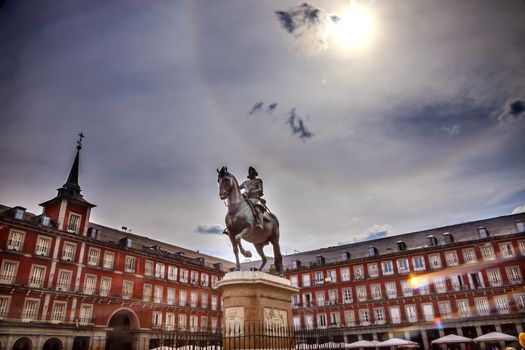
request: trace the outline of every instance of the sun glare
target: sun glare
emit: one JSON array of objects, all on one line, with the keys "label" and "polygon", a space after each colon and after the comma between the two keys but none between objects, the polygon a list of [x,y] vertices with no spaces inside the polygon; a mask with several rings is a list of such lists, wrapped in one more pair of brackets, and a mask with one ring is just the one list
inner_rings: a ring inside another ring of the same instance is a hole
[{"label": "sun glare", "polygon": [[363,49],[368,45],[373,35],[374,29],[374,23],[372,15],[369,10],[356,4],[353,4],[343,12],[338,18],[334,25],[334,29],[336,41],[343,47],[347,49]]}]

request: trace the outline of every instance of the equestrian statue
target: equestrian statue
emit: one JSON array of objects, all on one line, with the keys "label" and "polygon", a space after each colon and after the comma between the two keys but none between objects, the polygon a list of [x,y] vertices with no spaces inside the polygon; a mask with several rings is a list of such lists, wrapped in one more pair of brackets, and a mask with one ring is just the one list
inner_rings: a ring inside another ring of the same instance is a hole
[{"label": "equestrian statue", "polygon": [[240,271],[239,250],[244,257],[250,258],[252,255],[250,251],[243,248],[241,241],[242,240],[252,243],[260,256],[262,261],[259,270],[261,272],[267,261],[263,249],[267,244],[271,243],[273,247],[275,268],[278,274],[283,276],[282,256],[279,245],[279,222],[276,216],[270,212],[263,197],[263,186],[261,178],[257,178],[258,174],[256,170],[252,167],[249,168],[248,179],[239,185],[234,175],[228,172],[227,167],[222,167],[218,174],[219,195],[220,199],[226,201],[227,208],[227,213],[225,219],[226,228],[223,232],[228,236],[231,241],[236,260],[236,271]]}]

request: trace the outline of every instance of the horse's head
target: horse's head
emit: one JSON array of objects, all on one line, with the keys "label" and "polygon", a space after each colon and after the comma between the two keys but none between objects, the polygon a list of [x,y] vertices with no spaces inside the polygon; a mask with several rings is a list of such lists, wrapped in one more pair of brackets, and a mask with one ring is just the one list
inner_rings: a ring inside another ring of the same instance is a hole
[{"label": "horse's head", "polygon": [[232,175],[227,171],[227,167],[222,167],[220,171],[217,169],[218,174],[219,194],[220,199],[223,200],[227,199],[231,191],[232,187],[234,183],[232,177]]}]

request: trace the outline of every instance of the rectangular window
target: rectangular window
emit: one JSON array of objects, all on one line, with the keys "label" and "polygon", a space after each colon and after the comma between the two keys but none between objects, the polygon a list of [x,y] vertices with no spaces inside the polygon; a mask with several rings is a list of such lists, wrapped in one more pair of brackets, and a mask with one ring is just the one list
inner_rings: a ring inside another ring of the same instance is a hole
[{"label": "rectangular window", "polygon": [[179,293],[179,305],[182,306],[186,306],[187,298],[187,292],[184,290],[180,290]]},{"label": "rectangular window", "polygon": [[334,283],[338,282],[337,281],[336,270],[329,270],[328,273],[329,282]]},{"label": "rectangular window", "polygon": [[168,266],[168,277],[166,277],[170,280],[176,281],[177,279],[178,270],[177,267],[173,266],[169,265],[171,266]]},{"label": "rectangular window", "polygon": [[362,326],[366,326],[370,325],[370,313],[368,309],[362,309],[360,310],[359,311],[359,315],[360,325]]},{"label": "rectangular window", "polygon": [[392,261],[383,261],[382,263],[382,267],[383,275],[392,275],[394,272],[393,268],[393,264]]},{"label": "rectangular window", "polygon": [[424,279],[418,289],[420,295],[428,295],[430,292],[428,280]]},{"label": "rectangular window", "polygon": [[417,313],[416,306],[414,305],[407,305],[405,306],[405,310],[407,317],[407,321],[410,322],[417,322],[418,318],[417,317]]},{"label": "rectangular window", "polygon": [[26,299],[25,302],[22,314],[22,322],[27,322],[38,319],[38,312],[40,300],[38,299]]},{"label": "rectangular window", "polygon": [[214,275],[212,275],[211,278],[211,284],[213,288],[217,283],[218,281],[218,276]]},{"label": "rectangular window", "polygon": [[304,293],[303,296],[303,303],[305,307],[311,307],[313,306],[312,297],[311,293]]},{"label": "rectangular window", "polygon": [[59,270],[56,288],[59,291],[69,291],[71,286],[72,276],[73,272],[69,270]]},{"label": "rectangular window", "polygon": [[413,265],[414,267],[414,271],[421,271],[426,269],[425,264],[424,257],[422,256],[416,256],[412,258]]},{"label": "rectangular window", "polygon": [[84,294],[92,295],[95,293],[96,287],[97,276],[95,275],[88,275],[90,274],[86,275],[84,285]]},{"label": "rectangular window", "polygon": [[104,254],[103,264],[103,268],[106,269],[113,269],[114,261],[114,253],[112,252],[106,251]]},{"label": "rectangular window", "polygon": [[93,305],[85,304],[81,304],[81,306],[79,316],[79,320],[80,324],[87,324],[92,323]]},{"label": "rectangular window", "polygon": [[187,316],[184,314],[179,314],[178,317],[178,323],[179,329],[184,330],[186,329],[187,325]]},{"label": "rectangular window", "polygon": [[216,295],[212,295],[211,298],[211,308],[213,311],[217,310],[218,306],[218,297]]},{"label": "rectangular window", "polygon": [[449,252],[445,252],[445,259],[448,267],[449,266],[456,266],[459,264],[458,257],[456,251],[447,251]]},{"label": "rectangular window", "polygon": [[401,288],[403,292],[403,296],[408,297],[409,297],[413,296],[413,290],[408,281],[401,281]]},{"label": "rectangular window", "polygon": [[158,278],[163,279],[165,275],[165,265],[161,263],[156,263],[155,268],[155,277]]},{"label": "rectangular window", "polygon": [[439,254],[433,254],[429,255],[429,260],[430,268],[433,269],[438,269],[442,267],[442,265],[441,258]]},{"label": "rectangular window", "polygon": [[381,285],[379,284],[373,284],[372,286],[371,284],[371,289],[372,297],[374,300],[378,300],[382,298],[381,287]]},{"label": "rectangular window", "polygon": [[190,294],[190,306],[194,308],[198,306],[197,305],[198,296],[197,292],[193,291],[191,291]]},{"label": "rectangular window", "polygon": [[198,272],[196,271],[191,271],[190,274],[190,283],[194,285],[197,285],[198,283]]},{"label": "rectangular window", "polygon": [[358,301],[366,301],[367,297],[367,291],[365,286],[358,286],[357,285],[356,290]]},{"label": "rectangular window", "polygon": [[157,328],[162,326],[162,312],[160,312],[154,311],[152,314],[152,326]]},{"label": "rectangular window", "polygon": [[518,244],[520,252],[522,256],[525,256],[525,240],[520,240],[522,241],[518,241]]},{"label": "rectangular window", "polygon": [[64,322],[67,304],[66,302],[60,302],[56,301],[54,303],[51,315],[51,322],[54,323],[59,323]]},{"label": "rectangular window", "polygon": [[354,279],[363,279],[364,277],[364,269],[362,265],[357,265],[353,267],[354,273]]},{"label": "rectangular window", "polygon": [[502,281],[501,274],[499,269],[494,269],[490,270],[487,270],[488,280],[490,285],[493,287],[501,286],[502,285]]},{"label": "rectangular window", "polygon": [[302,277],[302,283],[303,287],[309,287],[311,284],[310,279],[310,275],[308,272],[307,274],[303,274]]},{"label": "rectangular window", "polygon": [[351,288],[347,288],[343,289],[343,299],[344,303],[352,303],[353,301],[352,292]]},{"label": "rectangular window", "polygon": [[370,277],[377,277],[379,276],[378,265],[375,263],[371,264],[368,264],[367,269],[368,267],[368,273]]},{"label": "rectangular window", "polygon": [[460,291],[464,289],[467,289],[467,287],[464,283],[463,278],[461,274],[455,274],[450,276],[451,286],[452,284],[452,289],[455,291]]},{"label": "rectangular window", "polygon": [[434,321],[434,314],[433,305],[430,303],[426,304],[422,304],[422,310],[425,321]]},{"label": "rectangular window", "polygon": [[323,284],[324,282],[324,275],[323,271],[315,271],[314,274],[315,280],[314,280],[316,285]]},{"label": "rectangular window", "polygon": [[325,306],[325,296],[324,291],[318,291],[316,294],[317,306]]},{"label": "rectangular window", "polygon": [[67,231],[71,233],[75,233],[78,234],[80,230],[81,216],[77,214],[73,213],[70,213],[68,223]]},{"label": "rectangular window", "polygon": [[167,312],[166,315],[166,330],[169,331],[173,331],[175,327],[175,314],[170,312]]},{"label": "rectangular window", "polygon": [[208,326],[208,317],[206,316],[201,316],[201,321],[200,325],[201,330],[207,330]]},{"label": "rectangular window", "polygon": [[522,277],[520,271],[519,266],[508,266],[507,268],[506,266],[507,275],[509,282],[514,285],[518,285],[522,283]]},{"label": "rectangular window", "polygon": [[477,228],[477,230],[479,238],[487,238],[489,235],[487,229],[484,227],[479,227],[481,228]]},{"label": "rectangular window", "polygon": [[4,259],[2,263],[2,267],[0,273],[0,283],[3,284],[14,284],[15,282],[16,277],[19,264],[19,262],[15,261],[6,260]]},{"label": "rectangular window", "polygon": [[337,290],[336,290],[332,289],[334,290],[329,290],[328,293],[329,304],[332,305],[336,305],[338,303],[338,299]]},{"label": "rectangular window", "polygon": [[463,249],[463,256],[465,263],[469,264],[478,262],[477,261],[475,251],[473,248]]},{"label": "rectangular window", "polygon": [[341,280],[345,282],[348,281],[350,281],[350,271],[348,267],[344,268],[341,268],[340,271],[341,276]]},{"label": "rectangular window", "polygon": [[464,318],[471,317],[470,307],[469,304],[468,300],[464,299],[462,300],[457,300],[457,305],[458,313],[459,317]]},{"label": "rectangular window", "polygon": [[493,247],[489,244],[481,247],[481,253],[483,261],[495,261],[496,259]]},{"label": "rectangular window", "polygon": [[520,312],[521,312],[525,311],[525,294],[515,294],[514,297],[516,305],[517,310]]},{"label": "rectangular window", "polygon": [[501,257],[504,259],[510,259],[514,257],[515,256],[514,253],[513,247],[511,243],[507,242],[508,243],[500,243],[499,246],[501,254]]},{"label": "rectangular window", "polygon": [[0,296],[0,320],[1,318],[5,318],[8,316],[10,301],[10,297],[6,296]]},{"label": "rectangular window", "polygon": [[327,321],[326,314],[322,313],[324,314],[318,314],[317,317],[317,324],[319,328],[326,328],[327,326]]},{"label": "rectangular window", "polygon": [[128,300],[132,298],[133,292],[133,282],[131,281],[125,281],[123,282],[122,297],[123,299],[127,299]]},{"label": "rectangular window", "polygon": [[41,256],[49,256],[51,247],[51,238],[47,237],[39,236],[38,237],[35,250],[35,254]]},{"label": "rectangular window", "polygon": [[194,315],[190,315],[190,320],[189,318],[190,324],[190,331],[194,332],[198,330],[199,325],[198,324],[198,316]]},{"label": "rectangular window", "polygon": [[148,284],[144,284],[143,287],[143,301],[145,302],[149,302],[151,301],[152,289],[152,285]]},{"label": "rectangular window", "polygon": [[175,303],[175,289],[173,288],[167,288],[167,299],[166,301],[168,305],[174,305]]},{"label": "rectangular window", "polygon": [[397,264],[398,272],[401,273],[406,273],[410,271],[408,261],[408,259],[404,258],[400,258],[402,259],[397,259]]},{"label": "rectangular window", "polygon": [[352,310],[348,310],[344,311],[345,324],[348,326],[355,326],[355,318],[354,311]]},{"label": "rectangular window", "polygon": [[91,266],[98,266],[99,262],[100,254],[100,249],[91,247],[88,251],[88,257],[87,264]]},{"label": "rectangular window", "polygon": [[24,240],[25,234],[24,232],[16,230],[11,230],[8,237],[7,244],[7,249],[9,250],[18,251],[22,251],[23,247]]},{"label": "rectangular window", "polygon": [[441,276],[440,276],[433,278],[433,282],[435,289],[436,293],[446,293],[447,291],[447,289],[445,277]]},{"label": "rectangular window", "polygon": [[391,322],[394,324],[399,324],[401,321],[400,308],[397,306],[393,306],[395,307],[390,307],[390,312]]},{"label": "rectangular window", "polygon": [[298,287],[298,278],[295,274],[294,276],[290,276],[290,282],[291,286]]},{"label": "rectangular window", "polygon": [[180,282],[187,283],[188,281],[188,270],[186,269],[180,269],[180,276],[179,278]]},{"label": "rectangular window", "polygon": [[507,297],[504,295],[500,296],[498,296],[494,297],[494,303],[496,307],[496,308],[500,314],[508,314],[509,312],[509,306]]},{"label": "rectangular window", "polygon": [[490,309],[489,304],[487,298],[477,298],[473,301],[475,301],[476,309],[478,315],[482,316],[486,316],[490,314]]},{"label": "rectangular window", "polygon": [[202,273],[201,276],[201,286],[204,287],[208,287],[209,283],[209,281],[208,274],[206,274]]},{"label": "rectangular window", "polygon": [[33,265],[31,271],[29,279],[29,287],[36,288],[42,288],[44,284],[46,268],[45,266]]},{"label": "rectangular window", "polygon": [[517,232],[525,232],[525,222],[518,222],[515,224]]},{"label": "rectangular window", "polygon": [[215,333],[217,329],[218,321],[219,320],[215,317],[212,317],[211,320],[211,331]]},{"label": "rectangular window", "polygon": [[448,302],[439,302],[438,304],[440,315],[442,319],[448,319],[452,317],[452,312],[450,302],[446,301]]},{"label": "rectangular window", "polygon": [[100,296],[110,296],[111,288],[111,283],[112,279],[107,277],[103,277],[101,278],[100,291]]},{"label": "rectangular window", "polygon": [[330,313],[330,326],[338,327],[340,324],[340,313],[337,311],[335,311]]},{"label": "rectangular window", "polygon": [[64,242],[62,254],[62,260],[67,261],[74,261],[75,257],[76,248],[76,244],[74,243],[68,242]]},{"label": "rectangular window", "polygon": [[397,298],[397,291],[395,282],[386,282],[385,284],[387,296],[390,300],[391,299]]},{"label": "rectangular window", "polygon": [[374,308],[374,312],[375,324],[381,325],[385,323],[385,319],[384,310],[383,308]]},{"label": "rectangular window", "polygon": [[126,256],[125,259],[125,271],[130,273],[134,273],[136,268],[136,258],[131,256]]},{"label": "rectangular window", "polygon": [[201,308],[202,308],[206,309],[208,306],[208,294],[206,293],[201,293]]},{"label": "rectangular window", "polygon": [[161,286],[155,286],[154,289],[154,303],[162,303],[163,301],[163,287]]},{"label": "rectangular window", "polygon": [[146,276],[150,277],[154,275],[154,262],[149,260],[147,260],[145,261],[144,270],[144,276]]}]

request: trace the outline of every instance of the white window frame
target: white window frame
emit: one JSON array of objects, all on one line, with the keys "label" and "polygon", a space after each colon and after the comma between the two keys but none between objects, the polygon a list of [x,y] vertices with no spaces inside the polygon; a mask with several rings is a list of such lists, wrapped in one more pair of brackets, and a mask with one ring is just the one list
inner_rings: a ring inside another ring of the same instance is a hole
[{"label": "white window frame", "polygon": [[99,295],[102,296],[106,296],[106,297],[111,295],[111,290],[112,278],[108,277],[101,277],[100,286],[100,290]]},{"label": "white window frame", "polygon": [[[111,251],[106,251],[104,252],[103,263],[103,268],[106,269],[114,269],[115,253]],[[108,258],[111,257],[110,259]]]},{"label": "white window frame", "polygon": [[171,305],[175,305],[176,301],[176,290],[177,289],[168,287],[167,290],[166,300],[166,304]]},{"label": "white window frame", "polygon": [[474,301],[477,313],[480,316],[486,316],[490,315],[490,307],[488,299],[485,297],[481,297],[483,298],[475,298]]},{"label": "white window frame", "polygon": [[499,314],[509,314],[510,310],[508,299],[506,295],[499,295],[493,297],[494,304]]},{"label": "white window frame", "polygon": [[418,318],[416,305],[414,304],[408,304],[410,305],[405,305],[405,312],[407,319],[407,321],[411,323],[415,323],[418,322]]},{"label": "white window frame", "polygon": [[[56,286],[56,290],[59,291],[66,291],[66,292],[70,290],[73,279],[73,272],[72,270],[64,269],[59,269],[57,277]],[[67,278],[63,278],[67,276],[69,277]]]},{"label": "white window frame", "polygon": [[411,272],[410,271],[410,267],[409,262],[407,258],[400,258],[396,260],[396,264],[398,272],[398,273],[402,274]]},{"label": "white window frame", "polygon": [[371,263],[367,264],[367,269],[369,277],[376,278],[374,277],[379,277],[379,271],[378,264],[376,263]]},{"label": "white window frame", "polygon": [[[416,256],[412,257],[412,262],[414,269],[414,271],[422,271],[426,270],[426,263],[424,257],[424,256],[419,255],[421,256]],[[420,262],[423,264],[419,264],[415,262]],[[417,266],[417,265],[421,265],[422,266]]]},{"label": "white window frame", "polygon": [[[388,261],[382,261],[381,266],[382,264],[382,271],[383,275],[390,275],[394,274],[394,269],[393,262],[390,260],[386,260]],[[386,266],[390,266],[388,267],[386,269]]]},{"label": "white window frame", "polygon": [[349,288],[344,288],[342,291],[343,298],[343,302],[346,304],[352,303],[353,301],[353,297],[352,288],[348,287]]},{"label": "white window frame", "polygon": [[[41,300],[38,298],[25,298],[21,318],[22,322],[28,322],[39,319],[40,303]],[[36,305],[33,309],[34,309],[34,313],[28,314],[29,310],[28,309],[28,302],[35,303],[36,303]]]},{"label": "white window frame", "polygon": [[132,299],[133,295],[133,289],[134,285],[133,281],[125,280],[124,279],[122,286],[122,298],[128,300]]},{"label": "white window frame", "polygon": [[64,322],[66,317],[67,307],[67,301],[54,301],[51,314],[51,323],[55,323],[55,324]]},{"label": "white window frame", "polygon": [[460,300],[456,300],[456,302],[458,313],[458,317],[462,318],[466,318],[471,317],[472,314],[470,306],[469,301],[468,299],[458,299]]},{"label": "white window frame", "polygon": [[0,295],[0,319],[7,318],[8,315],[9,317],[9,312],[11,301],[11,296],[4,295]]},{"label": "white window frame", "polygon": [[77,245],[76,243],[67,241],[64,241],[62,251],[62,260],[71,262],[75,261],[75,260]]},{"label": "white window frame", "polygon": [[513,285],[519,285],[523,283],[523,279],[521,273],[520,268],[517,264],[512,266],[507,266],[505,267],[509,283]]},{"label": "white window frame", "polygon": [[[421,305],[421,310],[423,315],[423,319],[426,321],[434,321],[434,319],[435,315],[433,305],[432,303],[424,303],[422,304]],[[425,312],[429,310],[427,309],[430,308],[431,312],[432,313],[428,314]]]},{"label": "white window frame", "polygon": [[302,274],[302,286],[305,287],[310,287],[311,285],[311,280],[310,273],[304,273],[306,274]]},{"label": "white window frame", "polygon": [[175,281],[177,280],[178,270],[178,269],[176,266],[172,265],[168,265],[168,274],[167,276],[168,280]]},{"label": "white window frame", "polygon": [[[46,278],[47,267],[44,265],[32,264],[28,282],[28,286],[31,288],[43,288]],[[35,270],[37,270],[42,271],[42,276],[35,276]]]},{"label": "white window frame", "polygon": [[143,294],[142,301],[145,302],[151,302],[151,300],[153,292],[153,286],[150,284],[143,284]]},{"label": "white window frame", "polygon": [[[35,246],[35,250],[34,254],[38,256],[40,256],[49,257],[50,255],[51,250],[52,238],[47,236],[42,235],[38,235],[37,238]],[[47,242],[47,243],[42,246],[42,242]]]},{"label": "white window frame", "polygon": [[345,282],[350,281],[351,277],[350,273],[350,269],[347,267],[345,267],[340,269],[341,281]]},{"label": "white window frame", "polygon": [[361,301],[366,301],[368,297],[367,295],[367,291],[366,286],[362,285],[356,287],[356,293],[358,301],[363,302]]},{"label": "white window frame", "polygon": [[356,280],[360,280],[365,278],[364,270],[364,266],[362,265],[354,265],[353,268],[354,279]]},{"label": "white window frame", "polygon": [[[84,278],[83,293],[84,294],[90,295],[94,295],[96,291],[97,281],[97,275],[93,274],[86,274]],[[88,286],[88,278],[93,278],[94,281],[93,286]]]},{"label": "white window frame", "polygon": [[486,262],[493,261],[497,260],[496,259],[496,257],[494,249],[492,245],[493,244],[487,244],[480,247],[480,251],[482,256],[482,260]]},{"label": "white window frame", "polygon": [[144,276],[151,277],[153,277],[155,272],[155,266],[154,261],[150,260],[146,260],[144,264]]},{"label": "white window frame", "polygon": [[442,265],[441,256],[438,252],[438,254],[431,254],[427,257],[429,257],[429,261],[430,269],[438,269],[442,268]]},{"label": "white window frame", "polygon": [[[82,223],[82,218],[83,218],[81,214],[74,212],[69,212],[68,219],[67,232],[73,233],[76,234],[80,234],[80,231]],[[73,222],[71,217],[77,217],[78,221]]]},{"label": "white window frame", "polygon": [[133,256],[127,255],[125,257],[125,264],[124,271],[130,273],[135,273],[136,271],[136,264],[137,258]]},{"label": "white window frame", "polygon": [[182,289],[180,290],[179,291],[179,306],[186,306],[187,302],[187,291],[183,289]]},{"label": "white window frame", "polygon": [[[0,283],[3,284],[11,284],[11,285],[15,283],[20,263],[20,262],[15,260],[3,259],[2,262],[0,273]],[[15,267],[11,268],[8,272],[6,268],[7,264],[12,264],[9,266],[13,266]]]},{"label": "white window frame", "polygon": [[381,284],[377,283],[378,284],[371,284],[370,286],[372,299],[375,300],[379,300],[383,297],[382,296]]},{"label": "white window frame", "polygon": [[[93,247],[89,247],[88,252],[87,261],[87,265],[89,266],[93,266],[95,267],[99,265],[100,261],[101,253],[101,249],[99,248]],[[95,252],[98,252],[96,255]]]},{"label": "white window frame", "polygon": [[385,282],[385,288],[388,300],[389,299],[393,299],[397,298],[397,288],[396,283],[395,281]]},{"label": "white window frame", "polygon": [[499,243],[499,247],[502,260],[503,259],[511,259],[515,257],[514,247],[513,246],[512,242],[501,242],[503,243]]},{"label": "white window frame", "polygon": [[183,283],[187,283],[188,281],[188,270],[183,268],[182,267],[179,271],[179,281]]},{"label": "white window frame", "polygon": [[292,275],[294,276],[290,276],[290,282],[291,286],[295,287],[299,287],[298,282],[298,276],[296,275]]},{"label": "white window frame", "polygon": [[493,269],[487,269],[486,274],[487,272],[488,281],[490,286],[492,287],[496,287],[501,286],[503,281],[502,280],[501,272],[499,268],[495,268]]},{"label": "white window frame", "polygon": [[446,251],[445,254],[445,259],[448,267],[449,266],[457,266],[459,265],[459,261],[457,253],[455,250],[450,250],[452,251]]},{"label": "white window frame", "polygon": [[162,279],[164,279],[165,275],[165,264],[163,263],[156,262],[155,267],[155,278]]},{"label": "white window frame", "polygon": [[400,306],[392,306],[388,308],[390,309],[389,310],[391,322],[393,324],[397,324],[401,323],[401,319]]},{"label": "white window frame", "polygon": [[367,307],[367,309],[360,309],[358,310],[359,316],[359,321],[361,326],[369,326],[370,324],[371,314],[370,316],[370,311]]},{"label": "white window frame", "polygon": [[[84,325],[92,323],[93,313],[93,305],[91,304],[87,304],[83,303],[80,305],[79,318],[79,323]],[[89,312],[85,311],[89,310]]]},{"label": "white window frame", "polygon": [[201,273],[201,286],[204,287],[208,287],[209,285],[209,275],[205,273]]},{"label": "white window frame", "polygon": [[443,302],[438,302],[438,307],[441,319],[448,319],[452,318],[452,310],[450,301],[441,301]]},{"label": "white window frame", "polygon": [[476,253],[474,248],[467,248],[462,250],[463,257],[466,264],[472,264],[477,262],[477,260]]},{"label": "white window frame", "polygon": [[154,303],[163,303],[163,298],[164,290],[163,286],[156,285],[155,287],[154,285],[153,296],[154,300],[153,298]]},{"label": "white window frame", "polygon": [[[24,247],[25,238],[26,232],[24,231],[19,230],[15,229],[10,229],[6,245],[7,250],[16,251],[22,251]],[[16,235],[16,237],[12,236]]]}]

